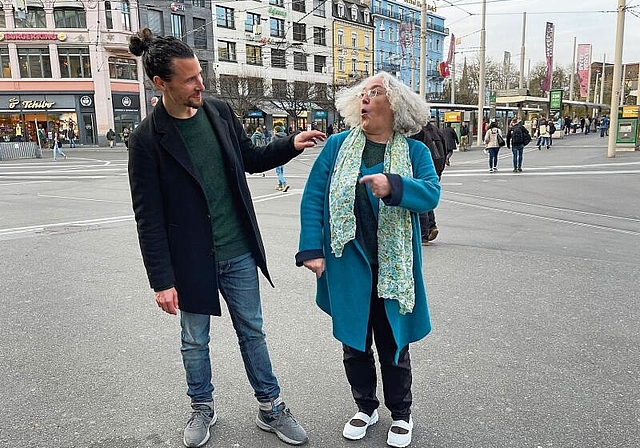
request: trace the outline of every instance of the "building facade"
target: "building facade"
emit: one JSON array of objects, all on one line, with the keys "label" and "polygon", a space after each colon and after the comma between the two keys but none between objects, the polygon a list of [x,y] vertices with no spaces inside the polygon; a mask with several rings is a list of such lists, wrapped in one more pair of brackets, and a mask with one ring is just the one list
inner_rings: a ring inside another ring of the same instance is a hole
[{"label": "building facade", "polygon": [[[373,13],[375,28],[374,40],[375,52],[375,71],[386,71],[394,74],[415,91],[419,91],[420,83],[420,43],[421,15],[420,2],[412,0],[401,1],[393,0],[374,0],[373,7]],[[427,52],[425,82],[425,89],[427,100],[432,101],[441,98],[443,89],[443,80],[438,73],[437,64],[443,60],[444,38],[449,34],[449,30],[444,27],[444,18],[436,15],[434,6],[427,6],[426,36]]]},{"label": "building facade", "polygon": [[60,0],[2,0],[0,13],[0,138],[4,141],[39,141],[37,129],[42,128],[47,138],[57,131],[67,141],[72,134],[80,144],[106,143],[105,133],[112,127],[119,135],[124,127],[134,127],[146,113],[144,103],[140,101],[142,73],[138,61],[128,53],[128,39],[132,31],[137,31],[138,12],[128,1]]}]

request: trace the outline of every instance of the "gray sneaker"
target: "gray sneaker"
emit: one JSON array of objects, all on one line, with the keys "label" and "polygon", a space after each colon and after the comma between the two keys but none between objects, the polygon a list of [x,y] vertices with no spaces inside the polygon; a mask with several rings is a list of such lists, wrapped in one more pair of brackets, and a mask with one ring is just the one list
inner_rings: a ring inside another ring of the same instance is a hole
[{"label": "gray sneaker", "polygon": [[214,409],[214,404],[212,400],[211,402],[197,403],[192,403],[191,406],[193,410],[184,430],[184,435],[183,442],[186,447],[200,447],[207,443],[210,437],[210,427],[214,425],[217,420],[217,415]]},{"label": "gray sneaker", "polygon": [[306,432],[293,416],[283,401],[279,405],[274,407],[268,411],[259,410],[256,420],[257,426],[264,431],[273,432],[284,442],[293,445],[303,445],[309,440]]}]

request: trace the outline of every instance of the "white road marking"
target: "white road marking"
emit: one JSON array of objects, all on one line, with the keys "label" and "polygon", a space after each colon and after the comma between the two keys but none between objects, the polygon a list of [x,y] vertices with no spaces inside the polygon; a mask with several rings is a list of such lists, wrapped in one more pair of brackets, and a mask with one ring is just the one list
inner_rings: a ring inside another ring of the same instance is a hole
[{"label": "white road marking", "polygon": [[63,226],[81,226],[79,227],[87,226],[108,224],[133,220],[134,216],[132,215],[121,216],[84,220],[63,222],[20,227],[9,228],[5,229],[0,229],[0,236],[24,233],[35,232]]},{"label": "white road marking", "polygon": [[53,195],[41,194],[37,194],[37,196],[42,197],[73,200],[80,201],[104,202],[107,203],[126,204],[130,204],[130,201],[115,201],[99,199],[87,198],[80,197],[64,196]]}]

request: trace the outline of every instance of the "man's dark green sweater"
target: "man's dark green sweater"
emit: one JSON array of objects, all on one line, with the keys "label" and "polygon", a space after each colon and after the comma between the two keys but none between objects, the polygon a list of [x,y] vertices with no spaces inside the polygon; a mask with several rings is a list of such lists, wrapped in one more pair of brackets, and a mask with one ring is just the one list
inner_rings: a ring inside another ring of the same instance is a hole
[{"label": "man's dark green sweater", "polygon": [[211,222],[214,246],[216,254],[216,261],[224,261],[251,251],[243,220],[242,211],[235,206],[233,193],[228,180],[226,163],[219,141],[207,116],[203,109],[198,109],[197,113],[189,119],[173,119],[187,148],[194,166],[200,176],[208,206]]}]

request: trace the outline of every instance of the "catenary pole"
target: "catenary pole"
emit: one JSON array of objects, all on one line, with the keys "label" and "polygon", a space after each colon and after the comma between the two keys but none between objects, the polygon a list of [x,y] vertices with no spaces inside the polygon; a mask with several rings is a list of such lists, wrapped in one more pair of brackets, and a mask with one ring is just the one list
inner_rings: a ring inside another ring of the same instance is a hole
[{"label": "catenary pole", "polygon": [[599,100],[600,104],[604,104],[604,83],[605,79],[606,61],[606,53],[604,53],[603,56],[602,71],[600,79],[600,93]]},{"label": "catenary pole", "polygon": [[523,12],[522,29],[521,45],[520,54],[520,67],[519,86],[520,90],[524,88],[524,79],[525,57],[525,49],[526,27],[526,12]]},{"label": "catenary pole", "polygon": [[483,111],[485,91],[485,56],[486,32],[485,28],[486,20],[486,0],[483,0],[482,9],[482,24],[480,34],[480,59],[479,64],[480,66],[478,92],[478,97],[477,128],[478,126],[477,135],[477,145],[481,147],[483,140],[483,135],[484,131],[483,126],[483,121],[484,115]]},{"label": "catenary pole", "polygon": [[616,38],[614,58],[614,64],[613,83],[611,97],[609,134],[608,143],[607,158],[615,157],[618,122],[619,92],[621,85],[622,55],[624,34],[625,15],[626,7],[626,0],[618,0],[617,19]]},{"label": "catenary pole", "polygon": [[572,101],[574,98],[574,85],[575,81],[576,63],[576,39],[577,39],[574,35],[573,42],[573,55],[571,67],[570,83],[569,98]]},{"label": "catenary pole", "polygon": [[427,15],[426,0],[423,0],[421,7],[421,15],[420,42],[420,54],[419,69],[420,75],[419,92],[421,97],[425,100],[426,85],[425,87],[426,79],[426,24],[427,20],[426,15]]}]

